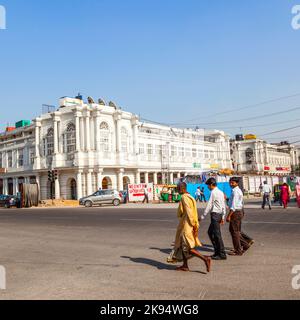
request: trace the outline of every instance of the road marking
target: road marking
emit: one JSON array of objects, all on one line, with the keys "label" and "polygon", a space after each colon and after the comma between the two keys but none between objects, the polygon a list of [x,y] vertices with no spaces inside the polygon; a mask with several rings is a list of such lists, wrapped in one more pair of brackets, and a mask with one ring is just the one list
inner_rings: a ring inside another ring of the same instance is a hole
[{"label": "road marking", "polygon": [[294,222],[249,222],[246,221],[242,223],[249,224],[271,224],[286,225],[300,225],[300,223]]},{"label": "road marking", "polygon": [[147,222],[174,222],[174,220],[168,220],[152,219],[119,219],[122,221],[132,221]]}]

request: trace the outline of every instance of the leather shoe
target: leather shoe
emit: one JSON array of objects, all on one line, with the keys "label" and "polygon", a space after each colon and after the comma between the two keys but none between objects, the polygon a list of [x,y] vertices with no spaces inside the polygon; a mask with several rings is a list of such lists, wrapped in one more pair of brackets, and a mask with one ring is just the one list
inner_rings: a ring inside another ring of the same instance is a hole
[{"label": "leather shoe", "polygon": [[227,257],[225,256],[212,256],[212,260],[220,261],[223,260],[227,260]]}]

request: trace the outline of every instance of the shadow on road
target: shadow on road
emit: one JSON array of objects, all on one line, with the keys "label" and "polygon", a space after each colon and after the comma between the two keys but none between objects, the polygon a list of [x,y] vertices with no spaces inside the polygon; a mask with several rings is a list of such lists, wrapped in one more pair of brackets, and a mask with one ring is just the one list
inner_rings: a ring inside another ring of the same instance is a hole
[{"label": "shadow on road", "polygon": [[[171,265],[167,264],[161,262],[146,258],[134,258],[126,256],[121,256],[121,258],[128,259],[133,262],[136,263],[149,265],[155,267],[159,270],[167,270],[176,271],[176,267]],[[188,272],[193,273],[207,274],[206,272],[198,271],[193,271],[191,270]]]},{"label": "shadow on road", "polygon": [[161,262],[146,258],[134,258],[126,256],[121,256],[121,258],[128,259],[133,262],[136,263],[149,265],[155,267],[160,270],[175,270],[175,267]]}]

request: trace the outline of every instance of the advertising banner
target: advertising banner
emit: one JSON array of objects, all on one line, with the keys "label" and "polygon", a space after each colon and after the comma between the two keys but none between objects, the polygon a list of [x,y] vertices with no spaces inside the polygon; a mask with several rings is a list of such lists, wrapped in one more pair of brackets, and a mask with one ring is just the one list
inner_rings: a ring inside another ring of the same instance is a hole
[{"label": "advertising banner", "polygon": [[148,192],[149,201],[153,201],[153,183],[146,184],[142,183],[140,184],[129,184],[128,186],[128,190],[129,202],[140,202],[144,200],[145,196],[145,189],[147,193]]}]

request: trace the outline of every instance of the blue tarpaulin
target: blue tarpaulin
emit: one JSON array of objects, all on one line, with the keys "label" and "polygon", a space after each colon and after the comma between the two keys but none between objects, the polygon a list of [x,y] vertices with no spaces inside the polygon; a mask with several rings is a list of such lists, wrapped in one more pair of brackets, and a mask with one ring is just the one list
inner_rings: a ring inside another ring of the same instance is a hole
[{"label": "blue tarpaulin", "polygon": [[[210,191],[205,183],[202,184],[187,184],[187,190],[195,199],[195,194],[198,187],[202,188],[200,189],[204,188],[204,192],[207,202],[210,196]],[[228,199],[229,198],[230,198],[232,191],[232,190],[229,183],[227,182],[221,182],[217,184],[217,185],[220,190],[224,192]]]}]

